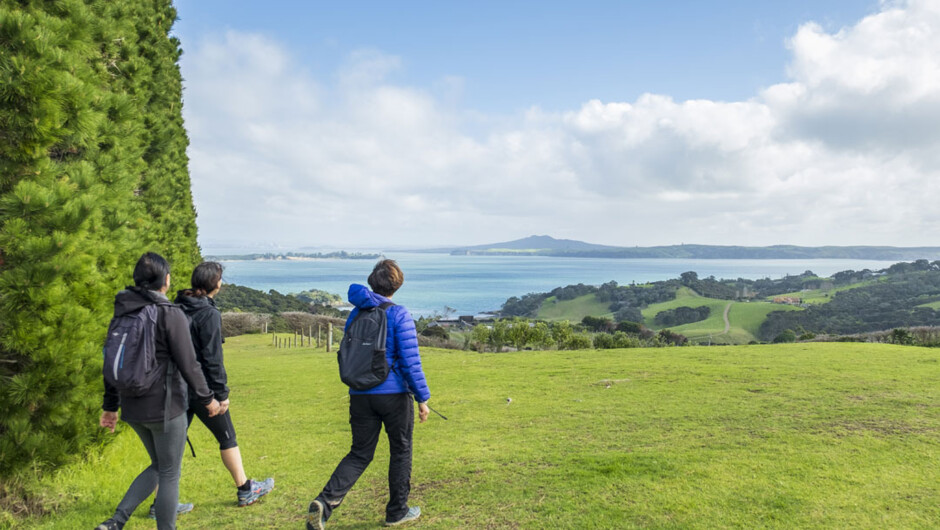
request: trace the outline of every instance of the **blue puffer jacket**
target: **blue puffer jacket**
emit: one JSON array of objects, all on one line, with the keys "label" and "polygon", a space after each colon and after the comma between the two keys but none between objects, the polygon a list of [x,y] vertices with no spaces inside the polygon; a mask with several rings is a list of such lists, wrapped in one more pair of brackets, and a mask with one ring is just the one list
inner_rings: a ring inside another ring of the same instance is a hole
[{"label": "blue puffer jacket", "polygon": [[[388,326],[386,356],[387,361],[391,369],[388,376],[384,382],[370,389],[358,391],[350,388],[350,394],[388,394],[410,392],[414,394],[416,401],[423,402],[431,398],[422,368],[415,326],[412,316],[404,306],[394,305],[386,309]],[[350,313],[345,326],[346,330],[360,310],[375,307],[392,300],[373,292],[365,286],[358,284],[351,284],[348,291],[348,299],[355,307]]]}]

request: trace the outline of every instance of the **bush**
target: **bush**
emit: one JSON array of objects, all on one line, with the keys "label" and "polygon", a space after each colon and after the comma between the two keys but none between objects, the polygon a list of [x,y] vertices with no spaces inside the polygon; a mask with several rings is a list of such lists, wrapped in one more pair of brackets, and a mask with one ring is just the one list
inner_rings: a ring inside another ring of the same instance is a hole
[{"label": "bush", "polygon": [[681,346],[686,344],[688,340],[685,336],[678,333],[673,332],[669,330],[661,330],[657,336],[663,343],[677,346]]},{"label": "bush", "polygon": [[773,339],[772,343],[791,343],[796,341],[796,335],[794,331],[790,329],[786,329],[779,334]]},{"label": "bush", "polygon": [[228,312],[221,315],[223,337],[232,337],[245,334],[260,333],[265,324],[270,325],[272,316],[268,315],[255,313],[242,313]]},{"label": "bush", "polygon": [[571,350],[586,349],[592,348],[593,344],[590,336],[583,334],[573,334],[567,341],[565,344],[565,349]]}]

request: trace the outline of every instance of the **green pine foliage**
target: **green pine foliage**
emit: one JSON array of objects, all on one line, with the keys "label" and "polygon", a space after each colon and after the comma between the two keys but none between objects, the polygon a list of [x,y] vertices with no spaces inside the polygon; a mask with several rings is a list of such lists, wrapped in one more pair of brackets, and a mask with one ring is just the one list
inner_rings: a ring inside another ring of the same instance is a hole
[{"label": "green pine foliage", "polygon": [[78,454],[96,438],[101,392],[101,347],[115,292],[129,283],[134,262],[146,250],[158,251],[170,260],[175,284],[184,284],[200,257],[185,151],[188,141],[182,126],[179,42],[168,34],[176,15],[169,0],[62,0],[58,1],[0,0],[0,293],[0,483],[8,486],[23,477],[52,468]]}]

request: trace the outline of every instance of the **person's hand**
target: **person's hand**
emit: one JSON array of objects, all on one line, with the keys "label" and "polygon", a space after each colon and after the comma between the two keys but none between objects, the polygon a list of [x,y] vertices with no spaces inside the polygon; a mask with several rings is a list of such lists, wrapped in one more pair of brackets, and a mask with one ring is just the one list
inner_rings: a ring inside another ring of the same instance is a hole
[{"label": "person's hand", "polygon": [[213,417],[219,414],[221,408],[219,402],[213,398],[210,404],[206,405],[206,407],[209,413],[209,417]]},{"label": "person's hand", "polygon": [[99,423],[100,426],[109,429],[113,433],[118,419],[117,412],[111,411],[103,411],[100,418]]},{"label": "person's hand", "polygon": [[220,409],[218,415],[222,415],[226,413],[228,409],[230,404],[230,400],[228,399],[224,399],[226,400],[220,402]]},{"label": "person's hand", "polygon": [[428,418],[430,411],[429,406],[425,403],[418,403],[419,421],[420,423],[424,423]]}]

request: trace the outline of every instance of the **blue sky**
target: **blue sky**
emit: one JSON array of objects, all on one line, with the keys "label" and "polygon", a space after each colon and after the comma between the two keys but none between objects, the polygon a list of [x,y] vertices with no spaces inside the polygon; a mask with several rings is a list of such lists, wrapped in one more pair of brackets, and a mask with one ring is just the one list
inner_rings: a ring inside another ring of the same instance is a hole
[{"label": "blue sky", "polygon": [[[935,244],[937,184],[936,133],[940,15],[935,2],[811,1],[771,2],[593,2],[358,3],[344,10],[322,2],[179,0],[175,33],[183,43],[184,115],[190,134],[191,169],[202,243],[278,243],[286,246],[363,247],[472,244],[511,239],[537,233],[615,245],[691,243],[763,245],[776,244]],[[381,221],[361,213],[383,210]]]},{"label": "blue sky", "polygon": [[788,56],[784,43],[802,23],[813,20],[832,30],[849,25],[877,8],[877,2],[866,0],[719,1],[491,2],[355,2],[355,8],[342,7],[350,4],[302,1],[234,2],[223,0],[182,0],[176,2],[181,19],[174,28],[185,44],[228,29],[265,34],[285,44],[314,77],[330,77],[348,53],[362,49],[375,49],[402,57],[403,64],[392,80],[409,85],[432,87],[443,77],[463,78],[462,105],[486,112],[513,112],[537,105],[550,110],[564,110],[588,100],[630,101],[647,92],[668,94],[677,99],[743,100],[754,95],[758,89],[784,80]]}]

